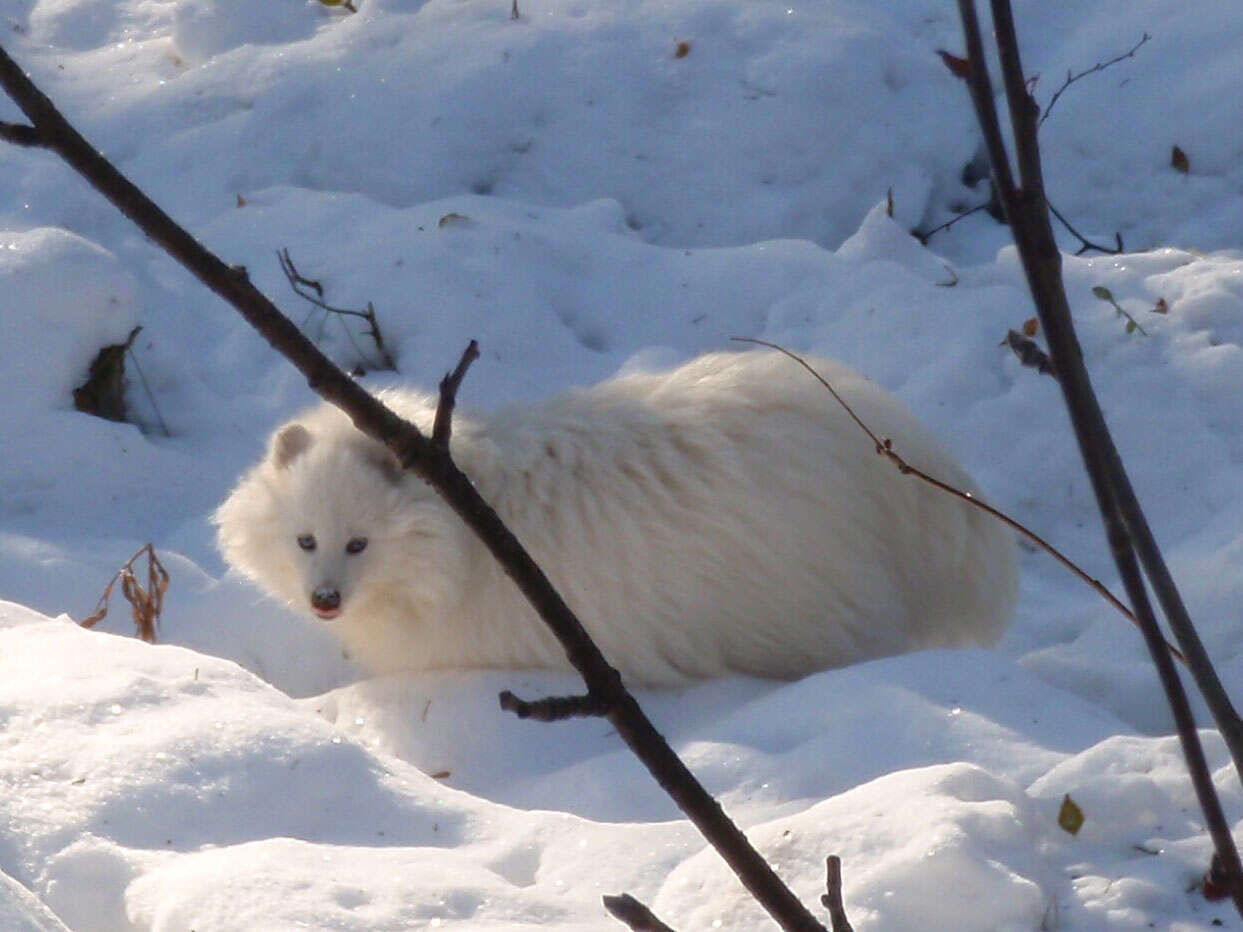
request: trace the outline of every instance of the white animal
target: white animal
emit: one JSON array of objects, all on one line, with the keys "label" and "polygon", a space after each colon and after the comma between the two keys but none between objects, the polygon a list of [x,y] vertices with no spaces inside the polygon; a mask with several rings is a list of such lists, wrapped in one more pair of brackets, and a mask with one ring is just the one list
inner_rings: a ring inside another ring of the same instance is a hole
[{"label": "white animal", "polygon": [[[1016,592],[1016,549],[1011,531],[978,510],[897,472],[817,381],[788,359],[771,351],[704,355],[668,373],[629,375],[543,401],[455,417],[451,448],[455,460],[532,554],[607,657],[631,684],[666,684],[736,672],[783,679],[907,650],[994,642],[1011,614]],[[377,672],[446,667],[567,668],[564,652],[509,578],[433,490],[329,405],[321,405],[274,432],[266,458],[250,471],[214,515],[225,559],[273,594],[335,623],[350,653]],[[814,358],[810,361],[877,433],[891,438],[907,461],[962,489],[975,485],[894,397],[841,364]],[[379,396],[427,433],[437,404],[434,396],[392,389]]]}]

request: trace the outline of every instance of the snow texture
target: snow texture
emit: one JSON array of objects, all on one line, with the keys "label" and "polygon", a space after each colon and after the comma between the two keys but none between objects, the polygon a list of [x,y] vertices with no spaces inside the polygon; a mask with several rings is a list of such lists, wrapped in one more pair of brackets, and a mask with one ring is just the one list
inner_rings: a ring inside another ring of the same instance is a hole
[{"label": "snow texture", "polygon": [[[6,48],[98,148],[226,261],[239,264],[341,364],[366,370],[365,384],[431,387],[474,337],[484,351],[463,385],[462,403],[488,409],[632,371],[665,369],[745,335],[840,359],[900,396],[998,504],[1119,589],[1056,387],[997,344],[1034,313],[1007,230],[981,210],[921,244],[913,237],[988,199],[967,94],[935,53],[962,50],[954,4],[938,0],[755,3],[751,0],[520,0],[517,21],[504,0],[356,0],[357,13],[307,0],[13,0],[2,7]],[[327,632],[225,572],[207,519],[277,425],[314,401],[303,380],[215,296],[202,289],[47,151],[0,147],[0,191],[0,637],[0,927],[88,932],[434,929],[611,930],[599,896],[628,890],[679,930],[763,927],[758,909],[603,721],[525,724],[498,710],[498,690],[533,696],[574,692],[574,677],[552,672],[466,670],[366,678]],[[826,854],[843,857],[846,907],[857,930],[1243,929],[1231,907],[1199,892],[1211,849],[1144,646],[1122,618],[1042,554],[1024,550],[1018,615],[997,650],[944,650],[883,659],[786,683],[734,677],[639,694],[656,723],[807,904],[818,910]],[[1152,37],[1130,58],[1070,85],[1040,131],[1051,201],[1085,237],[1129,251],[1075,256],[1080,240],[1059,228],[1068,294],[1092,377],[1147,514],[1229,692],[1243,692],[1243,242],[1243,122],[1237,118],[1243,8],[1210,0],[1043,4],[1015,4],[1025,64],[1045,105],[1066,78]],[[150,540],[172,575],[158,647],[136,641],[120,594],[97,631],[77,627],[119,565]],[[130,423],[103,422],[72,408],[97,349],[122,341],[142,325],[127,361]],[[377,351],[355,319],[329,318],[290,294],[274,254],[282,246],[338,307],[374,306],[399,372],[377,371]],[[1206,727],[1205,748],[1231,825],[1243,818],[1243,792],[1218,735]],[[1056,824],[1067,793],[1086,815],[1074,837]],[[1131,334],[1099,286],[1144,328]]]}]

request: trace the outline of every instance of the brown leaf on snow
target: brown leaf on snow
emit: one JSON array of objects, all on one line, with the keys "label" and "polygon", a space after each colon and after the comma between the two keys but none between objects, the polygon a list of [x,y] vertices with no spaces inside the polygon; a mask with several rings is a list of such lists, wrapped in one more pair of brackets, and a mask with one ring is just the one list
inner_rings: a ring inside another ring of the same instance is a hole
[{"label": "brown leaf on snow", "polygon": [[1084,814],[1078,805],[1066,794],[1064,798],[1057,817],[1058,825],[1067,832],[1073,835],[1077,834],[1085,820]]},{"label": "brown leaf on snow", "polygon": [[1178,146],[1174,145],[1171,152],[1171,159],[1170,164],[1176,170],[1184,174],[1189,173],[1189,159],[1185,152]]}]

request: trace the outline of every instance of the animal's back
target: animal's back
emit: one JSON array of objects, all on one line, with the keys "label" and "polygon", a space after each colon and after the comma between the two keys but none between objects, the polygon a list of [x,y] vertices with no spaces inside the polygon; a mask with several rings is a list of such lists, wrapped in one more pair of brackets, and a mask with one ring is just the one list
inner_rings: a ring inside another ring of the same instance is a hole
[{"label": "animal's back", "polygon": [[[784,678],[909,649],[995,641],[1011,610],[1016,582],[1015,549],[1009,531],[977,510],[896,472],[819,382],[783,355],[753,352],[708,354],[670,373],[632,375],[559,397],[541,406],[503,409],[486,419],[484,433],[495,440],[503,463],[480,487],[537,558],[606,652],[634,680],[661,682],[733,671]],[[975,485],[895,398],[841,365],[818,359],[811,361],[875,432],[892,438],[910,462],[953,484],[974,491]]]}]

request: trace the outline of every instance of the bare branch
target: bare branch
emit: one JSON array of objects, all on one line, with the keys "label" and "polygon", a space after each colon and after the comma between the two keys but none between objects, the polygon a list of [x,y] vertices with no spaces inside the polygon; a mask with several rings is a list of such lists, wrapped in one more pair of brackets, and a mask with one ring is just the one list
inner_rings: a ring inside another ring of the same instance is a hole
[{"label": "bare branch", "polygon": [[653,914],[649,908],[628,893],[613,896],[607,895],[601,897],[605,908],[612,916],[625,924],[634,932],[674,932],[674,930]]},{"label": "bare branch", "polygon": [[432,441],[442,451],[447,452],[450,440],[452,415],[456,402],[457,391],[469,367],[480,355],[477,341],[472,339],[464,351],[454,371],[445,375],[439,386],[439,400],[433,424]]},{"label": "bare branch", "polygon": [[1123,243],[1120,233],[1115,233],[1115,247],[1102,246],[1087,239],[1046,199],[1046,205],[1056,218],[1081,244],[1075,255],[1082,255],[1091,249],[1109,255],[1121,254],[1124,250]]},{"label": "bare branch", "polygon": [[1106,69],[1126,59],[1133,57],[1138,50],[1152,38],[1145,32],[1139,41],[1126,52],[1116,56],[1104,62],[1099,62],[1090,68],[1073,75],[1068,71],[1065,81],[1052,96],[1045,108],[1037,124],[1037,130],[1041,127],[1050,114],[1061,95],[1066,90],[1075,82],[1089,75]]},{"label": "bare branch", "polygon": [[48,143],[35,127],[22,124],[16,124],[0,121],[0,139],[22,147],[48,147]]},{"label": "bare branch", "polygon": [[940,231],[947,230],[965,218],[987,208],[994,202],[990,200],[957,214],[949,220],[925,232],[912,231],[912,235],[923,245],[926,246],[931,237]]},{"label": "bare branch", "polygon": [[603,697],[589,693],[584,695],[560,697],[550,697],[532,701],[522,700],[508,689],[499,694],[500,707],[506,711],[513,712],[519,719],[531,719],[543,722],[553,722],[575,717],[605,717],[611,711],[607,701]]},{"label": "bare branch", "polygon": [[[1036,109],[1023,76],[1013,18],[1008,0],[991,0],[993,21],[1016,146],[1022,188],[999,183],[998,188],[1049,347],[1049,351],[1094,492],[1112,554],[1168,700],[1195,791],[1207,825],[1228,877],[1236,909],[1243,915],[1243,867],[1211,779],[1188,700],[1161,635],[1140,570],[1138,554],[1195,679],[1229,748],[1237,771],[1243,776],[1243,724],[1218,679],[1150,532],[1095,397],[1074,329],[1061,276],[1061,258],[1050,225],[1041,171],[1036,129]],[[969,78],[974,106],[992,160],[995,179],[1010,176],[984,61],[979,25],[972,0],[957,0],[971,63]]]},{"label": "bare branch", "polygon": [[[277,252],[279,263],[292,289],[300,297],[328,313],[344,317],[349,316],[361,318],[367,322],[368,328],[365,334],[373,340],[380,355],[380,365],[372,365],[372,368],[396,371],[396,365],[385,344],[372,303],[368,302],[365,310],[359,310],[336,307],[328,304],[323,300],[324,288],[318,280],[309,279],[301,275],[295,266],[286,247]],[[346,327],[345,334],[361,357],[365,358],[365,354],[354,342],[354,334]],[[315,294],[310,294],[308,289],[313,290]]]},{"label": "bare branch", "polygon": [[826,860],[826,883],[827,893],[821,896],[821,901],[830,914],[832,932],[853,932],[853,928],[846,915],[843,903],[841,871],[841,861],[837,855],[830,855]]},{"label": "bare branch", "polygon": [[336,366],[240,272],[222,262],[176,223],[81,137],[0,47],[0,83],[48,142],[49,146],[166,252],[234,308],[305,376],[313,391],[345,411],[359,430],[388,447],[402,464],[426,480],[487,548],[553,632],[592,693],[609,705],[608,719],[621,738],[732,869],[741,882],[784,930],[825,932],[824,927],[792,893],[680,759],[645,714],[538,565],[448,455],[412,425],[403,420]]}]

